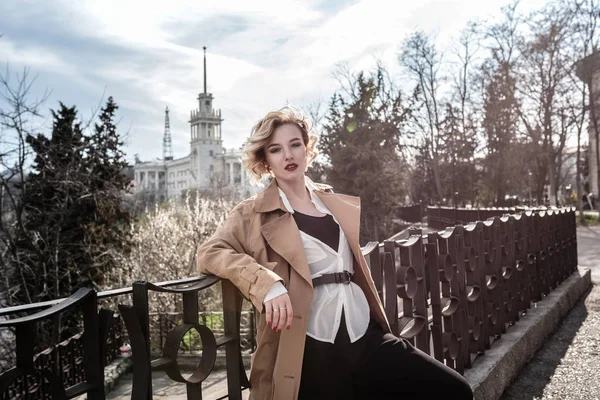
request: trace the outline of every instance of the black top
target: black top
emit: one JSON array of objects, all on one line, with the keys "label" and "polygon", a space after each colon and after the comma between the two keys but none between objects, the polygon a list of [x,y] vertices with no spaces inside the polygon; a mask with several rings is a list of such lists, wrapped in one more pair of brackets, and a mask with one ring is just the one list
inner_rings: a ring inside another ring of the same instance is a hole
[{"label": "black top", "polygon": [[292,215],[299,229],[305,233],[317,239],[331,247],[334,251],[338,252],[339,236],[339,226],[330,214],[320,217],[312,216],[295,211]]}]

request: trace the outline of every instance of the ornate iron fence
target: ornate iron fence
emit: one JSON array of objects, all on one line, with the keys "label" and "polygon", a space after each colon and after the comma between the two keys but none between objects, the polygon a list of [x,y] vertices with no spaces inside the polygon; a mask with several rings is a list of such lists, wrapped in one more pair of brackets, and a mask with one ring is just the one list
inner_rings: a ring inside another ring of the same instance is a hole
[{"label": "ornate iron fence", "polygon": [[413,204],[406,206],[400,206],[395,209],[395,213],[396,217],[400,218],[405,221],[409,223],[418,223],[422,221],[424,213],[424,206],[421,204]]},{"label": "ornate iron fence", "polygon": [[[576,269],[577,261],[574,210],[562,209],[506,215],[492,215],[480,212],[445,215],[440,211],[430,222],[445,223],[485,216],[486,220],[448,227],[444,230],[425,235],[414,229],[407,240],[368,243],[363,250],[368,261],[375,284],[394,333],[407,339],[420,349],[462,373],[523,315],[533,303],[542,299]],[[217,347],[226,347],[227,360],[228,398],[241,400],[241,391],[249,386],[241,360],[241,342],[242,298],[229,281],[222,281],[223,295],[223,331],[208,317],[200,322],[198,308],[198,292],[220,281],[215,277],[200,277],[159,283],[137,282],[132,287],[99,293],[98,299],[133,294],[133,306],[120,306],[133,346],[134,379],[132,399],[151,399],[151,370],[164,369],[172,379],[186,384],[189,397],[201,398],[202,382],[211,372]],[[24,365],[26,371],[45,370],[47,374],[59,376],[64,386],[84,388],[69,372],[96,351],[106,363],[110,357],[100,345],[95,351],[89,342],[82,354],[77,346],[65,352],[57,351],[49,358],[38,357],[40,364],[35,367],[21,361],[33,354],[17,350],[17,369]],[[152,329],[148,295],[151,291],[168,292],[183,297],[183,312],[165,320]],[[197,332],[201,339],[202,349],[200,365],[190,377],[182,377],[177,362],[177,355],[183,338],[187,332]],[[14,373],[9,370],[0,375],[0,389],[4,390],[3,398],[34,398],[22,393],[31,391],[33,381],[28,380],[21,384],[21,391],[5,392],[10,382],[14,382]],[[0,317],[68,303],[70,298],[0,310]],[[30,323],[47,316],[45,310],[27,319]],[[153,360],[152,347],[157,340],[156,350],[162,349],[162,355]],[[113,336],[113,348],[121,342],[121,336]],[[509,210],[490,210],[490,213],[503,214]],[[0,326],[10,326],[13,321],[1,321]],[[111,334],[106,333],[101,343],[107,343]],[[38,384],[34,391],[41,394],[43,385]],[[17,348],[20,340],[17,330]]]},{"label": "ornate iron fence", "polygon": [[[13,378],[22,363],[17,349],[16,367],[3,372],[0,376],[0,399],[40,399],[55,398],[52,385],[56,386],[59,381],[66,390],[67,398],[72,398],[73,387],[78,388],[86,379],[85,358],[96,360],[103,367],[120,355],[119,347],[130,339],[124,329],[121,314],[112,311],[102,310],[104,317],[111,316],[111,321],[106,320],[101,325],[106,333],[100,335],[97,349],[85,349],[84,343],[86,335],[82,332],[33,356],[33,368],[28,367],[17,379]],[[223,286],[229,287],[223,298],[223,311],[205,312],[197,312],[195,322],[197,329],[203,330],[204,335],[192,344],[199,344],[196,354],[205,359],[205,354],[216,352],[216,348],[227,343],[226,362],[228,366],[237,364],[229,361],[233,356],[240,360],[242,351],[251,352],[255,347],[255,328],[253,311],[241,311],[241,297],[236,290],[232,290],[229,282],[223,280]],[[176,360],[178,353],[195,350],[191,343],[183,339],[176,348],[170,344],[171,354],[165,356],[164,352],[172,332],[181,330],[182,322],[189,322],[193,317],[182,312],[162,315],[146,313],[147,333],[144,337],[152,351],[145,353],[138,345],[134,347],[133,358],[149,363],[151,369],[169,369],[169,361]],[[139,286],[149,285],[164,291],[178,292],[187,291],[197,293],[219,282],[218,278],[204,276],[158,283],[155,285],[143,282],[135,283],[133,287],[119,289],[98,293],[97,300],[118,299],[127,302],[133,292],[134,304],[139,302]],[[54,306],[58,307],[71,301],[71,297],[47,302],[0,309],[0,318],[29,313],[36,310]],[[234,383],[229,388],[231,394],[229,398],[241,398],[241,391],[248,385],[243,367],[228,371],[228,378]],[[28,317],[34,323],[44,318],[45,310]],[[0,321],[0,326],[13,327],[16,320]],[[204,341],[205,337],[214,337],[216,342]],[[47,380],[47,376],[53,376],[52,384]],[[138,288],[138,295],[135,294],[134,287]],[[136,330],[137,341],[141,337]],[[96,301],[94,311],[99,309]],[[166,289],[175,286],[179,289]],[[146,358],[139,356],[146,353]],[[188,288],[180,286],[189,284]],[[17,335],[17,346],[20,339]]]},{"label": "ornate iron fence", "polygon": [[[169,332],[183,321],[183,312],[168,312],[166,313],[149,313],[150,334],[154,339],[151,343],[151,354],[158,354],[162,351]],[[245,310],[241,312],[240,325],[240,342],[242,353],[251,353],[256,347],[256,333],[254,307],[249,310]],[[208,327],[217,336],[224,336],[224,315],[222,311],[200,311],[198,318],[200,324]],[[196,336],[188,338],[188,342],[184,339],[181,344],[180,351],[182,353],[192,354],[197,350],[201,349],[201,342],[199,348],[194,347]]]},{"label": "ornate iron fence", "polygon": [[[428,206],[426,210],[427,220],[428,225],[432,228],[442,230],[448,227],[461,224],[464,225],[474,221],[484,221],[493,217],[500,217],[504,215],[517,214],[523,212],[539,212],[549,210],[545,207],[541,208],[501,207],[485,208],[472,209],[462,208]],[[570,210],[570,208],[563,208],[560,210]]]},{"label": "ornate iron fence", "polygon": [[[41,370],[48,367],[62,378],[65,388],[85,381],[85,374],[82,355],[84,351],[83,331],[71,337],[34,355],[34,369]],[[183,312],[171,313],[149,313],[150,335],[153,339],[151,343],[151,356],[159,357],[167,338],[168,333],[183,321]],[[37,399],[44,399],[50,392],[50,388],[47,382],[37,375],[19,379],[10,385],[4,394],[0,393],[0,400],[20,398]],[[120,346],[130,341],[119,313],[113,313],[113,320],[109,326],[105,342],[104,367],[120,357]],[[240,345],[242,353],[251,353],[256,347],[256,335],[254,319],[254,309],[241,311],[240,332]],[[200,311],[198,319],[200,324],[209,327],[216,337],[224,336],[224,316],[222,311]],[[182,340],[179,353],[201,356],[202,344],[197,337],[190,335]]]},{"label": "ornate iron fence", "polygon": [[[242,306],[242,298],[238,290],[228,280],[222,280],[223,314],[223,336],[216,337],[212,330],[198,322],[199,309],[198,292],[206,289],[218,282],[220,278],[208,276],[187,287],[170,288],[147,282],[133,282],[133,305],[118,305],[131,341],[133,366],[132,398],[138,400],[152,399],[152,370],[163,370],[172,380],[186,384],[188,398],[202,399],[202,383],[212,371],[216,360],[217,348],[224,347],[226,354],[228,399],[241,400],[241,391],[250,387],[242,361],[240,341],[240,325]],[[151,353],[151,338],[149,326],[150,292],[160,292],[181,295],[183,300],[183,321],[172,329],[167,335],[160,358],[154,358]],[[181,343],[187,332],[195,332],[200,338],[202,345],[201,357],[198,365],[190,376],[183,377],[177,358]]]},{"label": "ornate iron fence", "polygon": [[[0,327],[14,327],[16,343],[16,366],[0,374],[0,394],[7,399],[32,398],[70,399],[85,393],[90,400],[104,400],[103,356],[105,352],[105,345],[112,314],[109,310],[97,310],[97,293],[91,289],[80,288],[76,293],[60,302],[49,302],[51,306],[35,314],[10,320],[0,321]],[[36,342],[36,325],[46,320],[51,320],[76,310],[81,310],[83,324],[86,334],[67,343],[57,345],[57,349],[51,358],[45,358],[44,354],[34,357],[34,350]],[[8,309],[8,314],[23,312],[26,306]],[[79,368],[83,369],[83,379],[79,378],[73,371]],[[71,344],[80,339],[84,344],[80,347]],[[8,315],[4,311],[1,316]]]},{"label": "ornate iron fence", "polygon": [[[408,240],[371,243],[364,248],[377,289],[394,333],[407,339],[420,349],[461,373],[472,366],[475,357],[483,355],[493,342],[515,324],[534,302],[539,301],[571,274],[577,267],[575,213],[571,208],[497,216],[480,221],[449,227],[442,231],[424,235],[414,230]],[[436,216],[436,223],[448,223],[459,218],[469,219],[467,214],[446,216],[441,213]],[[486,211],[480,214],[474,209],[471,215],[488,215]]]}]

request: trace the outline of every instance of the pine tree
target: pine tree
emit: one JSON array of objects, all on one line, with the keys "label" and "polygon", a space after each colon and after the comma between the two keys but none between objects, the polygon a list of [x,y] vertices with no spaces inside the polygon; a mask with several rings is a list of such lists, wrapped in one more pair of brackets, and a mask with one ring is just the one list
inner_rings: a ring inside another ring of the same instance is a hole
[{"label": "pine tree", "polygon": [[[20,237],[19,269],[13,278],[20,283],[20,293],[15,294],[21,302],[36,302],[68,296],[81,287],[94,287],[98,290],[119,265],[115,263],[116,256],[127,252],[129,240],[129,229],[132,218],[131,214],[123,208],[123,197],[129,185],[129,178],[121,172],[127,166],[121,148],[122,144],[113,121],[117,106],[110,97],[91,135],[87,136],[82,132],[75,107],[67,108],[62,102],[58,111],[52,111],[54,122],[51,136],[28,136],[27,140],[35,155],[31,171],[23,188],[25,211]],[[59,329],[62,338],[71,334],[77,320],[67,318]]]},{"label": "pine tree", "polygon": [[54,120],[51,138],[41,135],[26,137],[35,155],[32,170],[25,183],[23,190],[25,213],[20,247],[24,250],[21,255],[23,285],[31,301],[42,301],[69,295],[78,284],[86,285],[90,283],[79,278],[79,266],[89,264],[89,259],[85,258],[80,248],[83,242],[84,232],[80,223],[81,211],[78,207],[78,201],[87,190],[79,178],[84,162],[84,151],[88,141],[76,120],[77,114],[75,107],[68,108],[61,102],[59,112],[51,111]]},{"label": "pine tree", "polygon": [[361,200],[361,243],[371,240],[382,240],[394,233],[391,220],[394,206],[402,203],[405,192],[404,181],[407,172],[399,153],[399,141],[400,127],[406,115],[399,92],[395,92],[384,79],[384,72],[380,67],[373,76],[358,75],[353,83],[353,96],[347,98],[335,93],[330,103],[329,111],[321,140],[320,151],[328,160],[324,168],[324,175],[337,192],[359,196]]},{"label": "pine tree", "polygon": [[124,207],[123,194],[129,190],[130,178],[122,172],[128,167],[122,148],[122,143],[114,122],[115,114],[118,107],[110,96],[99,117],[99,123],[95,123],[95,131],[92,137],[88,153],[90,169],[88,188],[94,193],[89,199],[87,206],[93,218],[85,224],[86,236],[86,242],[93,256],[93,276],[95,284],[102,284],[105,274],[110,273],[114,259],[113,255],[117,253],[122,255],[127,253],[130,236],[130,224],[134,216]]}]

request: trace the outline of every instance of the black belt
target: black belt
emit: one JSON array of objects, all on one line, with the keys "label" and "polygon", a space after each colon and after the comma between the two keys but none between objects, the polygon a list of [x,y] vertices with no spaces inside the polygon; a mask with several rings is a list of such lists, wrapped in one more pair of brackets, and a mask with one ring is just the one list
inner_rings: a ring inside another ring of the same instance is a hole
[{"label": "black belt", "polygon": [[353,274],[348,271],[344,271],[340,273],[332,273],[323,275],[312,280],[313,286],[314,287],[325,284],[344,284],[348,285],[353,279]]}]

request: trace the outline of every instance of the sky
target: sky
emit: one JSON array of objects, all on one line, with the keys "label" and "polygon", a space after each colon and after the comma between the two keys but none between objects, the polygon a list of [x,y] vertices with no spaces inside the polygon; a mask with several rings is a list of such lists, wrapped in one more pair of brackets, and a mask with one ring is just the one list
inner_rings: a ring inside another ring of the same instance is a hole
[{"label": "sky", "polygon": [[[367,70],[380,60],[395,74],[400,74],[397,57],[401,43],[410,33],[418,29],[435,34],[439,48],[445,53],[470,19],[497,19],[506,0],[175,0],[165,1],[141,0],[1,0],[0,9],[0,59],[3,74],[8,70],[13,79],[27,67],[35,78],[31,96],[39,97],[47,90],[51,93],[41,109],[46,116],[62,102],[68,106],[76,105],[83,121],[87,121],[109,95],[121,106],[118,112],[119,131],[126,136],[125,149],[128,161],[133,162],[136,153],[143,162],[161,158],[164,131],[165,107],[169,107],[174,158],[185,157],[189,152],[190,129],[188,122],[191,110],[198,107],[197,96],[203,89],[203,46],[207,46],[207,65],[208,91],[214,95],[213,107],[222,109],[224,148],[238,148],[243,145],[253,124],[268,112],[289,104],[302,108],[321,102],[326,103],[339,85],[332,75],[337,64],[345,62],[352,71]],[[523,12],[543,6],[543,0],[522,0],[519,7]],[[42,130],[49,134],[52,121],[46,117]]]}]

